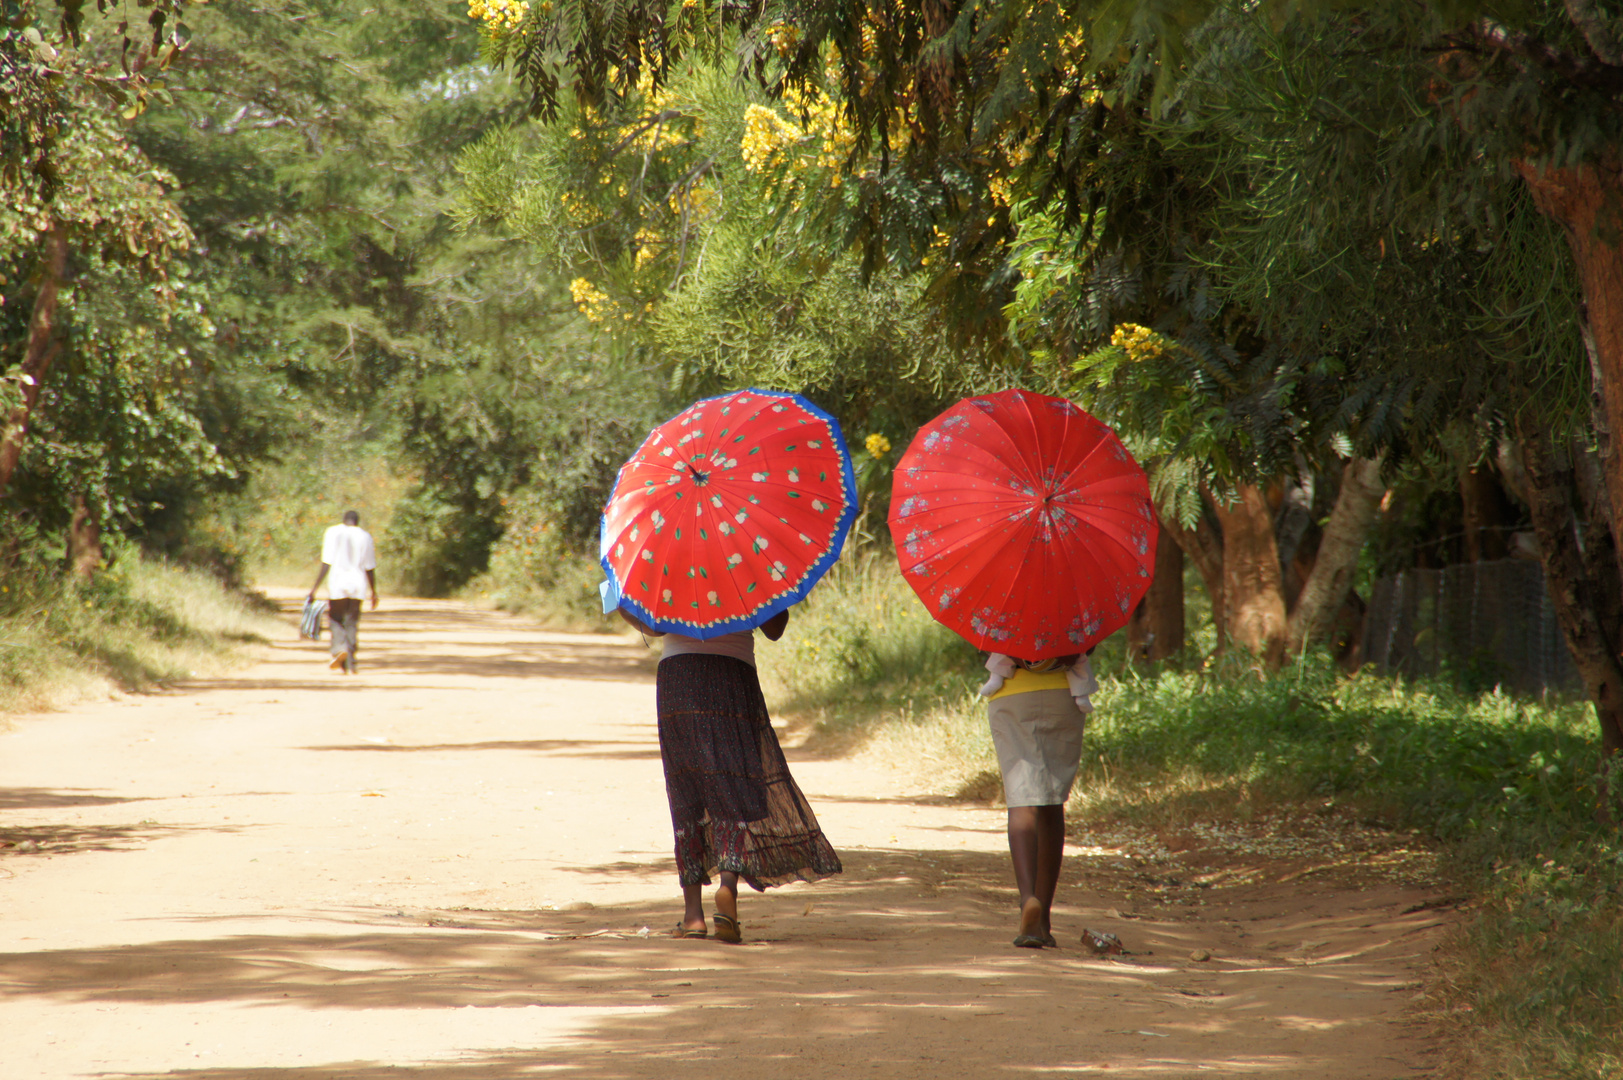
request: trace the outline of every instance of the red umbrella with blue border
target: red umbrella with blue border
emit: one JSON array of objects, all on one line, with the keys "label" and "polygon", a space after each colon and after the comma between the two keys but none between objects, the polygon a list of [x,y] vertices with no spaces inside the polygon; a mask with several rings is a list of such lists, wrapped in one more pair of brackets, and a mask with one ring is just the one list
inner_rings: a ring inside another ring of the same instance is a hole
[{"label": "red umbrella with blue border", "polygon": [[857,510],[853,463],[837,420],[798,394],[748,389],[698,401],[655,429],[620,470],[600,523],[600,561],[608,579],[600,586],[605,613],[621,607],[652,629],[703,639],[750,629],[800,601],[839,557]]}]

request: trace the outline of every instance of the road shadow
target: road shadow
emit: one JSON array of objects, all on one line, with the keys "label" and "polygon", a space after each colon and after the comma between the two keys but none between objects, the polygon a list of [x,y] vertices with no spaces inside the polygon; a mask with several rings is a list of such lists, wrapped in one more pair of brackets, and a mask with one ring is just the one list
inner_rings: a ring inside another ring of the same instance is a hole
[{"label": "road shadow", "polygon": [[145,801],[150,797],[140,796],[117,796],[94,794],[88,789],[4,788],[0,788],[0,812],[29,809],[68,808],[111,805]]},{"label": "road shadow", "polygon": [[370,690],[403,688],[392,681],[395,676],[554,679],[652,683],[658,656],[619,637],[560,633],[529,625],[519,617],[461,607],[411,605],[362,614],[359,657],[363,679],[349,680],[335,674],[329,680],[316,673],[328,662],[326,634],[320,642],[296,638],[297,607],[284,604],[289,630],[288,639],[272,643],[264,663],[299,672],[285,684],[260,675],[247,679],[220,679],[174,684],[183,690],[230,689],[274,689],[284,684],[288,689],[345,690],[360,686]]},{"label": "road shadow", "polygon": [[[468,743],[407,744],[381,743],[363,743],[307,746],[300,749],[322,752],[357,752],[402,753],[476,751],[520,751],[540,753],[554,756],[620,759],[659,759],[659,748],[649,746],[646,740],[582,740],[554,739],[550,740],[496,740]],[[609,750],[614,746],[636,747],[628,750]]]},{"label": "road shadow", "polygon": [[[1118,891],[1065,886],[1086,906],[1057,910],[1058,949],[1013,949],[1014,896],[1006,859],[990,852],[844,851],[845,876],[741,898],[744,945],[667,937],[681,907],[673,884],[671,901],[558,912],[484,910],[327,912],[327,932],[231,935],[95,948],[0,953],[0,993],[84,1003],[225,1004],[331,1010],[497,1008],[604,1009],[568,1037],[527,1049],[510,1045],[466,1050],[458,1060],[412,1063],[410,1075],[431,1080],[502,1080],[546,1076],[695,1080],[725,1071],[892,1078],[980,1077],[1015,1072],[1149,1076],[1339,1076],[1334,1056],[1361,1038],[1396,1044],[1393,953],[1423,955],[1431,914],[1404,915],[1393,897],[1380,908],[1286,915],[1243,932],[1165,910],[1131,920],[1102,905],[1127,903]],[[102,1073],[131,1080],[362,1080],[403,1074],[396,1063],[360,1061],[285,1068],[199,1068],[160,1073]],[[1099,958],[1077,944],[1083,926],[1119,935],[1132,955]],[[1275,940],[1309,947],[1301,956],[1276,955]],[[1268,946],[1247,947],[1244,932],[1268,936]],[[1190,959],[1197,945],[1216,954],[1208,963]]]},{"label": "road shadow", "polygon": [[240,826],[174,826],[144,821],[128,825],[64,825],[0,826],[0,863],[28,858],[56,857],[95,852],[134,851],[155,840],[202,832],[235,834],[246,830]]},{"label": "road shadow", "polygon": [[[567,646],[547,645],[531,646],[521,641],[449,647],[442,655],[424,655],[419,642],[409,654],[375,649],[363,640],[362,661],[366,673],[430,676],[471,676],[483,678],[542,678],[613,682],[654,682],[652,662],[628,651],[598,651],[583,647],[577,651]],[[481,651],[480,655],[459,654],[456,649],[469,650],[476,648]],[[503,651],[493,655],[484,653],[486,649]]]}]

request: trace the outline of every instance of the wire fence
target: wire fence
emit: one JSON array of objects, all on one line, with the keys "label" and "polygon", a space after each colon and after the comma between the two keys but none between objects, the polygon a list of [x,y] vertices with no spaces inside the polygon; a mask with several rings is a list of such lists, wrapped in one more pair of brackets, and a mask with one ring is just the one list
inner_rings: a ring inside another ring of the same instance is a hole
[{"label": "wire fence", "polygon": [[1470,687],[1484,689],[1496,686],[1522,695],[1582,691],[1584,687],[1563,639],[1546,587],[1541,565],[1530,560],[1508,559],[1454,565],[1439,569],[1411,569],[1376,581],[1365,616],[1362,654],[1364,661],[1387,673],[1415,676],[1449,673]]}]

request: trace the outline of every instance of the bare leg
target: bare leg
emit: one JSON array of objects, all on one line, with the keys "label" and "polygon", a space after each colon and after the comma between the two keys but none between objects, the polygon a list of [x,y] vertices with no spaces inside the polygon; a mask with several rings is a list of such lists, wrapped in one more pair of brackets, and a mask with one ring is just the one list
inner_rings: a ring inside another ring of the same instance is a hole
[{"label": "bare leg", "polygon": [[[685,929],[704,930],[707,926],[703,902],[702,885],[683,886],[684,912],[681,926]],[[716,911],[737,922],[737,891],[738,877],[735,872],[721,871],[715,898]]]},{"label": "bare leg", "polygon": [[721,880],[716,890],[715,899],[716,912],[714,917],[716,938],[724,942],[737,943],[742,940],[737,910],[737,873],[728,871],[721,871],[720,876]]},{"label": "bare leg", "polygon": [[683,886],[684,913],[681,925],[683,929],[701,931],[708,929],[703,904],[702,885]]},{"label": "bare leg", "polygon": [[1039,943],[1051,942],[1050,931],[1051,910],[1057,886],[1064,840],[1063,805],[1012,807],[1008,808],[1008,838],[1021,908],[1018,942],[1030,944],[1034,938]]},{"label": "bare leg", "polygon": [[1035,896],[1041,907],[1041,925],[1044,936],[1051,939],[1051,911],[1057,889],[1062,860],[1065,835],[1063,805],[1036,806],[1037,853],[1035,877]]},{"label": "bare leg", "polygon": [[719,871],[720,880],[715,895],[715,910],[736,922],[738,917],[737,898],[738,874],[731,871]]}]

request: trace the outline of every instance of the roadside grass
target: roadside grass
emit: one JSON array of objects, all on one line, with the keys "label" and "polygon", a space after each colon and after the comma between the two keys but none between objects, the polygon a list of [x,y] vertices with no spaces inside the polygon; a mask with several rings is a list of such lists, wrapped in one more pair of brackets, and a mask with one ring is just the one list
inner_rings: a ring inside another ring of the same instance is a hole
[{"label": "roadside grass", "polygon": [[242,661],[246,647],[287,631],[266,606],[224,587],[210,573],[167,566],[128,554],[88,583],[63,579],[53,571],[20,569],[7,573],[0,595],[0,714],[57,707],[77,699],[161,685],[173,681],[220,672]]},{"label": "roadside grass", "polygon": [[618,617],[603,616],[598,585],[605,577],[595,556],[572,551],[560,541],[544,504],[536,496],[518,496],[504,501],[504,530],[491,549],[489,568],[462,588],[460,595],[472,601],[493,604],[497,609],[530,616],[552,629],[579,632],[622,632],[625,626]]},{"label": "roadside grass", "polygon": [[[1443,679],[1408,682],[1366,674],[1342,676],[1325,656],[1312,656],[1265,680],[1235,655],[1201,670],[1143,671],[1124,665],[1120,641],[1111,640],[1093,656],[1102,683],[1068,817],[1078,825],[1122,821],[1171,832],[1199,823],[1260,821],[1276,810],[1303,809],[1416,832],[1438,848],[1443,867],[1470,902],[1425,997],[1425,1016],[1455,1034],[1452,1074],[1523,1079],[1623,1077],[1623,846],[1616,827],[1595,824],[1602,793],[1595,717],[1587,700],[1536,701],[1460,690]],[[979,654],[937,625],[887,562],[842,563],[797,610],[783,642],[757,649],[769,702],[813,753],[864,753],[908,766],[936,793],[992,801],[1001,799],[1001,782],[976,687],[984,677]],[[1623,820],[1623,799],[1614,794],[1613,820]]]}]

